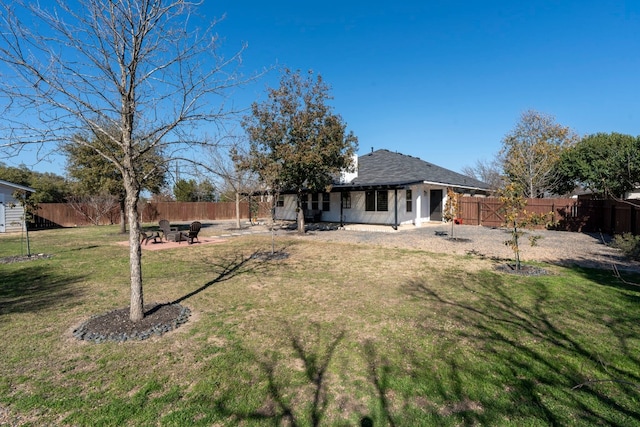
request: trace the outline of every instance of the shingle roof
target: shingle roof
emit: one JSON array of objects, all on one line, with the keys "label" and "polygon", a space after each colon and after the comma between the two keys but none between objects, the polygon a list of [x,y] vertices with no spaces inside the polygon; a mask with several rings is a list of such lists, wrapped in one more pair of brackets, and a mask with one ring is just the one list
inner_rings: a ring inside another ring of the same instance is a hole
[{"label": "shingle roof", "polygon": [[345,185],[356,186],[403,185],[420,182],[426,182],[466,188],[488,190],[488,184],[475,179],[414,157],[381,149],[358,157],[358,168],[357,177],[350,183]]}]

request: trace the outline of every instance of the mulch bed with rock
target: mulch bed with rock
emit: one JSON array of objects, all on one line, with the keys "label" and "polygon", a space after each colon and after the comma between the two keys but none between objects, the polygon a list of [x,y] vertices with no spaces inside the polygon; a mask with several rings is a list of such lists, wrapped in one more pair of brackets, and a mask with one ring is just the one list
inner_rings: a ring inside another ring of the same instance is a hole
[{"label": "mulch bed with rock", "polygon": [[549,271],[541,267],[534,266],[528,265],[521,265],[519,269],[514,264],[504,263],[495,266],[495,269],[498,271],[509,274],[525,276],[541,276],[550,274]]},{"label": "mulch bed with rock", "polygon": [[188,308],[175,303],[155,304],[144,305],[145,316],[142,320],[135,322],[131,321],[129,314],[129,307],[118,309],[101,315],[97,315],[84,322],[73,331],[73,336],[80,340],[98,343],[110,341],[120,342],[145,340],[155,336],[160,336],[177,328],[188,321],[191,312]]},{"label": "mulch bed with rock", "polygon": [[48,254],[39,253],[41,254],[25,255],[21,255],[11,256],[0,258],[0,264],[8,264],[12,263],[30,261],[42,259],[46,259],[52,256]]}]

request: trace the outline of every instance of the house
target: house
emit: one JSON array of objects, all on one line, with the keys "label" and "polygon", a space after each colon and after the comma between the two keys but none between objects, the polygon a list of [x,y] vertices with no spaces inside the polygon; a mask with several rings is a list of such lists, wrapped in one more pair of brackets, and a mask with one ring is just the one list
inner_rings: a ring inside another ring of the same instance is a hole
[{"label": "house", "polygon": [[24,209],[13,196],[16,190],[35,192],[32,188],[8,182],[9,181],[0,180],[0,233],[6,232],[19,231],[23,230],[24,214]]},{"label": "house", "polygon": [[[426,222],[442,222],[448,187],[467,196],[487,196],[490,188],[486,183],[411,156],[382,149],[354,158],[355,171],[351,173],[343,173],[341,177],[331,188],[330,192],[307,195],[306,208],[310,215],[305,215],[310,220],[318,220],[343,224],[352,223],[392,225],[412,224],[418,226]],[[280,196],[276,206],[276,219],[296,220],[296,194],[285,194]]]}]

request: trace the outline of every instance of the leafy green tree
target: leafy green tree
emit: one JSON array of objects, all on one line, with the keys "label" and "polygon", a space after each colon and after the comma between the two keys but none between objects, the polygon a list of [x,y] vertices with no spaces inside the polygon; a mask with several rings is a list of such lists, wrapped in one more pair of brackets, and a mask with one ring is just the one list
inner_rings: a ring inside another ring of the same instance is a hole
[{"label": "leafy green tree", "polygon": [[[67,159],[66,169],[69,176],[75,179],[76,189],[76,195],[85,197],[110,195],[116,198],[120,213],[120,233],[126,233],[126,191],[121,170],[108,157],[115,159],[121,163],[124,159],[124,153],[116,138],[117,130],[104,127],[106,133],[98,131],[88,132],[84,135],[77,135],[69,142],[62,146],[62,150]],[[149,147],[134,161],[134,166],[139,174],[140,189],[156,193],[165,185],[166,170],[163,156],[158,151],[158,147]],[[109,153],[107,157],[100,153]]]},{"label": "leafy green tree", "polygon": [[215,185],[211,181],[207,180],[204,180],[197,183],[195,195],[196,199],[195,201],[204,202],[216,202],[216,194],[217,190]]},{"label": "leafy green tree", "polygon": [[559,178],[556,166],[563,151],[574,144],[579,137],[569,128],[557,124],[553,116],[530,110],[522,114],[520,120],[512,130],[502,139],[502,148],[499,154],[503,170],[509,181],[519,186],[523,197],[528,198],[542,197],[556,189]]},{"label": "leafy green tree", "polygon": [[305,228],[302,202],[304,194],[324,191],[332,184],[334,176],[351,166],[353,155],[357,148],[357,139],[352,132],[346,132],[346,125],[340,116],[333,113],[327,102],[331,99],[328,86],[319,75],[315,78],[310,71],[305,79],[300,73],[285,69],[278,88],[268,90],[268,100],[262,103],[253,103],[250,114],[244,117],[243,126],[248,135],[250,147],[248,153],[241,162],[244,167],[255,172],[260,178],[275,194],[284,190],[293,191],[297,194],[297,223],[299,232],[304,233]]},{"label": "leafy green tree", "polygon": [[191,202],[196,201],[197,184],[195,180],[192,179],[188,180],[183,179],[179,179],[175,184],[173,190],[176,201],[181,202]]},{"label": "leafy green tree", "polygon": [[567,193],[579,186],[606,197],[623,198],[626,193],[639,185],[640,181],[640,138],[617,133],[598,133],[584,137],[574,146],[564,152],[557,167],[560,178],[557,189],[558,193]]},{"label": "leafy green tree", "polygon": [[27,166],[23,164],[18,167],[10,167],[0,163],[0,179],[16,184],[24,186],[31,186],[33,172],[27,168]]},{"label": "leafy green tree", "polygon": [[71,193],[72,187],[67,179],[61,176],[51,173],[34,173],[31,178],[29,186],[35,190],[35,192],[29,194],[29,200],[36,205],[39,203],[64,203]]}]

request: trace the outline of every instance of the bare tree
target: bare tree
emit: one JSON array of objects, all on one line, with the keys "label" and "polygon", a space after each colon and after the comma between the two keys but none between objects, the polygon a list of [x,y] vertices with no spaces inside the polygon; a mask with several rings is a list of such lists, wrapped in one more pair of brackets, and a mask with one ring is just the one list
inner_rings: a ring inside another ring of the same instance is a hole
[{"label": "bare tree", "polygon": [[237,163],[233,161],[233,156],[246,151],[241,142],[237,139],[232,142],[227,150],[219,149],[211,150],[209,157],[210,167],[213,172],[222,182],[222,188],[229,193],[233,193],[236,210],[236,228],[241,228],[240,207],[240,202],[253,192],[257,190],[259,185],[257,175],[248,170],[240,168]]},{"label": "bare tree", "polygon": [[117,196],[112,195],[107,192],[104,192],[100,194],[91,194],[70,196],[67,203],[72,209],[81,215],[92,224],[96,225],[100,225],[102,219],[119,205]]},{"label": "bare tree", "polygon": [[502,163],[502,168],[509,181],[519,186],[523,196],[532,198],[541,197],[553,191],[561,178],[556,167],[563,151],[577,142],[578,136],[569,128],[556,123],[553,116],[530,110],[522,113],[520,120],[515,126],[502,140],[503,145],[499,155]]},{"label": "bare tree", "polygon": [[501,167],[497,158],[490,161],[484,160],[477,160],[473,166],[466,166],[462,168],[462,173],[466,175],[479,180],[489,185],[491,192],[495,193],[504,186],[504,180],[501,171]]},{"label": "bare tree", "polygon": [[[199,31],[200,18],[195,14],[198,3],[181,0],[85,0],[79,9],[76,2],[58,0],[45,3],[17,0],[0,5],[0,59],[9,71],[0,78],[4,125],[0,132],[0,150],[9,155],[17,154],[31,143],[44,153],[51,151],[59,143],[88,129],[96,138],[75,139],[76,144],[88,144],[100,155],[114,164],[121,173],[126,193],[126,213],[129,226],[131,299],[130,316],[134,322],[144,317],[141,263],[139,197],[145,172],[133,166],[150,150],[159,150],[168,161],[178,159],[192,161],[201,157],[196,153],[205,143],[195,132],[199,125],[208,123],[221,129],[230,112],[221,98],[231,88],[240,84],[235,66],[242,49],[228,58],[220,57],[217,37],[213,32],[215,22],[207,24]],[[110,138],[116,148],[114,152],[90,144],[93,139]]]}]

